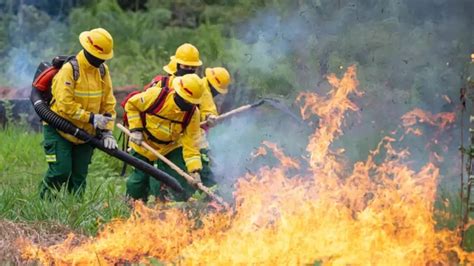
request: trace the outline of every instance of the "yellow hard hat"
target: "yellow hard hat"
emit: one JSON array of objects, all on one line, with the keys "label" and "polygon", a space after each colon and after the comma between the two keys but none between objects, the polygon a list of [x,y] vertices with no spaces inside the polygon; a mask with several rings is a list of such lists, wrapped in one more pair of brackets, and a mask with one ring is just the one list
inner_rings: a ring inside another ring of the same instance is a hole
[{"label": "yellow hard hat", "polygon": [[178,47],[175,53],[175,58],[177,63],[184,65],[191,66],[195,66],[197,67],[202,65],[202,62],[199,57],[199,52],[197,48],[191,44],[187,43],[185,43]]},{"label": "yellow hard hat", "polygon": [[173,87],[177,94],[184,99],[189,102],[193,104],[199,104],[201,101],[201,97],[203,93],[204,89],[201,80],[197,74],[187,74],[181,77],[176,77],[173,81]]},{"label": "yellow hard hat", "polygon": [[103,60],[107,60],[113,58],[113,39],[109,32],[102,28],[97,28],[90,31],[85,31],[80,34],[79,39],[81,44],[84,49],[95,57]]},{"label": "yellow hard hat", "polygon": [[229,73],[225,68],[221,67],[216,67],[214,68],[206,68],[205,73],[206,78],[209,82],[218,92],[222,94],[226,94],[228,91],[228,86],[231,82],[231,78]]},{"label": "yellow hard hat", "polygon": [[167,73],[171,75],[173,75],[177,70],[177,65],[175,56],[171,56],[170,59],[169,63],[167,65],[163,66],[163,70]]}]

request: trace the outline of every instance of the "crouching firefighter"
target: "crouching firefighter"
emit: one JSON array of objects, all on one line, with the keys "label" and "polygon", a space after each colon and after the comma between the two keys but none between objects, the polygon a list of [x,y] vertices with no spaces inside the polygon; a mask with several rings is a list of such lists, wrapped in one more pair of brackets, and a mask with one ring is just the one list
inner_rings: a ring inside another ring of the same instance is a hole
[{"label": "crouching firefighter", "polygon": [[[113,57],[113,38],[105,29],[99,28],[88,31],[82,32],[78,38],[83,49],[75,56],[69,58],[62,66],[53,79],[51,87],[52,99],[50,103],[51,110],[81,129],[92,135],[101,132],[105,148],[115,149],[117,144],[112,132],[114,125],[116,101],[113,94],[111,79],[108,68],[104,62]],[[48,169],[40,186],[40,197],[44,198],[50,195],[50,189],[58,190],[62,185],[66,184],[68,192],[80,195],[85,191],[87,174],[94,148],[87,143],[78,139],[73,136],[57,130],[50,125],[44,124],[44,147]]]},{"label": "crouching firefighter", "polygon": [[[199,143],[201,135],[200,128],[200,114],[197,106],[200,102],[203,91],[201,80],[196,74],[188,74],[181,77],[174,78],[171,88],[165,86],[161,87],[157,85],[134,95],[124,101],[127,122],[131,131],[130,144],[132,155],[151,164],[157,163],[159,169],[175,177],[184,188],[185,192],[178,195],[170,195],[172,200],[185,201],[194,193],[195,189],[192,185],[188,184],[185,179],[161,161],[152,153],[139,145],[144,141],[179,167],[186,170],[194,179],[196,183],[201,182],[199,173],[202,168],[201,157],[199,150]],[[147,174],[135,168],[128,178],[126,193],[130,198],[142,200],[146,202],[150,193],[160,196],[160,182],[150,178]]]}]

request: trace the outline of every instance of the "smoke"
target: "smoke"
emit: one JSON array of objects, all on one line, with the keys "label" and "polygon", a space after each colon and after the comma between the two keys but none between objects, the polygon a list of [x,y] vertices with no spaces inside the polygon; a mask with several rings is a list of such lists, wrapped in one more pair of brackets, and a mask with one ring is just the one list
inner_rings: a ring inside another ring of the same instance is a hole
[{"label": "smoke", "polygon": [[51,17],[44,11],[38,9],[32,5],[19,5],[16,16],[5,16],[4,28],[2,30],[6,31],[7,39],[7,47],[0,50],[5,51],[5,58],[2,58],[2,65],[0,69],[1,76],[7,79],[1,82],[4,85],[19,89],[29,89],[37,67],[41,61],[50,61],[51,58],[59,54],[65,54],[72,49],[66,46],[69,37],[67,25]]},{"label": "smoke", "polygon": [[[259,81],[251,80],[237,93],[251,95],[266,80],[265,85],[270,88],[262,93],[284,95],[287,99],[287,104],[291,104],[299,92],[309,90],[323,95],[329,88],[324,76],[330,73],[342,74],[349,65],[357,64],[360,87],[366,94],[356,101],[360,109],[360,114],[349,114],[346,119],[345,135],[333,145],[346,148],[346,157],[352,162],[365,159],[370,150],[375,148],[380,139],[398,129],[396,138],[400,138],[400,116],[417,107],[433,113],[444,112],[457,112],[457,100],[460,87],[464,86],[468,74],[466,70],[474,41],[474,18],[470,11],[474,9],[474,2],[467,0],[408,1],[329,1],[319,0],[287,4],[287,8],[259,10],[255,17],[237,28],[239,39],[248,46],[245,54],[232,65],[238,68],[240,76],[257,76]],[[214,169],[219,175],[234,178],[255,164],[249,157],[250,152],[270,132],[282,131],[280,136],[272,135],[274,142],[284,145],[304,146],[307,136],[295,136],[291,130],[281,126],[284,122],[263,112],[260,118],[245,116],[224,125],[209,136],[216,164],[223,165]],[[442,173],[453,177],[453,166],[458,166],[457,150],[460,140],[454,137],[459,129],[453,126],[439,138],[449,139],[449,150],[442,150],[435,145],[429,146],[444,157]],[[422,126],[427,136],[405,138],[402,144],[412,150],[412,165],[419,166],[426,162],[430,151],[426,150],[426,143],[430,140],[433,126]],[[239,141],[248,131],[253,131],[245,141]],[[257,119],[265,120],[266,128],[261,128]]]},{"label": "smoke", "polygon": [[262,144],[264,140],[276,143],[285,150],[286,154],[298,158],[305,152],[307,141],[307,137],[312,130],[310,127],[302,127],[300,123],[290,116],[277,110],[270,106],[263,105],[245,113],[236,116],[213,128],[209,132],[208,137],[212,157],[211,164],[212,169],[221,190],[228,192],[232,191],[232,187],[237,179],[247,173],[254,173],[263,166],[270,166],[278,164],[277,160],[270,155],[254,157],[253,155]]}]

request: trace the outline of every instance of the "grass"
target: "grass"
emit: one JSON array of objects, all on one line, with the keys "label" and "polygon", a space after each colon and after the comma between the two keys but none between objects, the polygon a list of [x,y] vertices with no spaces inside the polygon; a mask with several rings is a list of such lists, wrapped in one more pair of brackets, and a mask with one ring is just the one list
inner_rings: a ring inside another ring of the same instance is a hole
[{"label": "grass", "polygon": [[124,200],[125,190],[125,179],[119,176],[121,164],[116,160],[97,150],[94,153],[88,177],[88,183],[84,198],[80,199],[62,191],[58,195],[57,199],[52,201],[44,201],[39,199],[38,188],[39,184],[42,179],[47,167],[42,147],[42,134],[26,130],[20,127],[10,127],[0,131],[0,219],[33,223],[40,222],[47,222],[64,224],[73,230],[82,234],[93,235],[97,232],[101,224],[117,217],[126,217],[130,213]]}]

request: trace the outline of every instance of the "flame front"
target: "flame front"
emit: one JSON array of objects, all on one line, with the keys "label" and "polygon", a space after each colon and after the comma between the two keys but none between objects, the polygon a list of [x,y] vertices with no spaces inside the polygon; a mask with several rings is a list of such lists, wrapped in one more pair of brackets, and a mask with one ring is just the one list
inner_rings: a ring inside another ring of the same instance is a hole
[{"label": "flame front", "polygon": [[269,148],[282,163],[277,167],[264,167],[254,174],[247,174],[238,181],[235,193],[235,206],[233,210],[201,213],[197,217],[177,208],[160,206],[152,210],[138,203],[133,214],[128,220],[118,220],[106,225],[99,235],[80,245],[72,245],[70,241],[52,247],[39,247],[29,244],[23,245],[24,258],[38,260],[45,264],[112,264],[124,262],[146,262],[147,258],[154,257],[166,263],[187,264],[214,264],[218,265],[237,264],[306,264],[318,261],[331,265],[426,265],[474,262],[474,254],[465,252],[459,248],[459,238],[456,232],[436,229],[433,217],[436,189],[439,171],[430,161],[417,172],[403,163],[410,156],[409,149],[395,150],[392,145],[396,140],[386,136],[364,161],[358,162],[351,167],[345,167],[341,152],[332,151],[330,145],[341,135],[344,116],[349,111],[358,111],[357,106],[347,97],[352,94],[362,95],[357,89],[356,68],[351,66],[340,80],[333,75],[327,78],[333,88],[326,97],[308,92],[302,93],[297,100],[302,103],[301,115],[306,119],[315,114],[320,118],[319,126],[310,137],[307,149],[309,156],[307,161],[297,158],[290,158],[275,144],[267,142],[258,150],[257,155],[265,154]]}]

